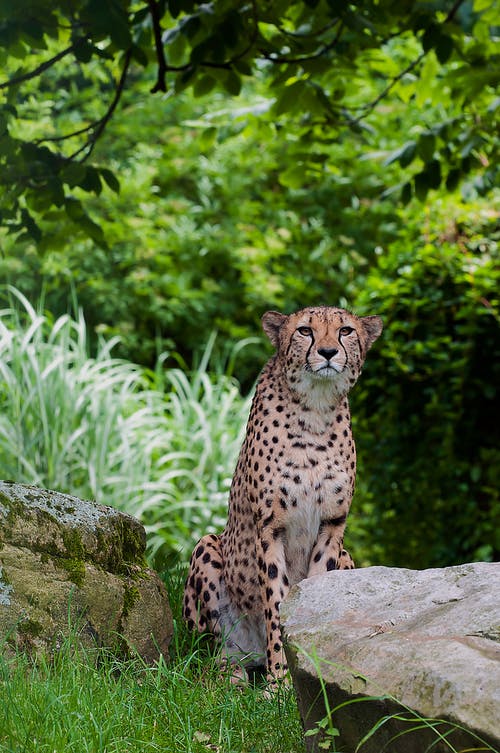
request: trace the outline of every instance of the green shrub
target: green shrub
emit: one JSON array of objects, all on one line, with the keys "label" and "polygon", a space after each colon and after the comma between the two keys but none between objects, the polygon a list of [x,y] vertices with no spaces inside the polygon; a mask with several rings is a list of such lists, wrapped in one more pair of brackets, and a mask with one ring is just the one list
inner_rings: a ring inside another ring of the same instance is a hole
[{"label": "green shrub", "polygon": [[[403,238],[381,254],[358,298],[359,310],[382,315],[386,330],[367,360],[365,373],[353,395],[355,428],[360,458],[360,482],[358,516],[367,518],[364,540],[372,539],[369,558],[372,563],[414,567],[439,566],[498,557],[500,550],[498,521],[500,517],[500,456],[498,421],[498,392],[500,384],[500,282],[498,213],[483,208],[463,221],[450,201],[435,210],[441,217],[441,227],[408,227]],[[458,219],[450,227],[447,214]]]}]

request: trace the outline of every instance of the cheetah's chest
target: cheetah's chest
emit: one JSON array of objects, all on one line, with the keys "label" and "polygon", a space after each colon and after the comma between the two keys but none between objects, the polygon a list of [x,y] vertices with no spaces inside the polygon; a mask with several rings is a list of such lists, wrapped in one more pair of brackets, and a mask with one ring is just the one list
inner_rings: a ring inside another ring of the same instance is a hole
[{"label": "cheetah's chest", "polygon": [[284,464],[273,477],[275,509],[283,534],[285,556],[291,584],[298,581],[307,575],[311,552],[316,542],[322,521],[345,518],[348,513],[354,486],[355,464],[355,451],[349,431],[345,437],[342,429],[340,433],[329,430],[320,435],[303,429],[298,439],[294,437],[283,442],[281,449]]},{"label": "cheetah's chest", "polygon": [[321,519],[337,517],[337,510],[350,501],[354,486],[356,458],[349,422],[347,405],[344,404],[344,414],[338,412],[336,418],[327,420],[324,416],[308,416],[309,425],[300,415],[291,419],[286,432],[282,432],[278,443],[279,451],[275,457],[276,473],[271,483],[278,483],[280,506],[283,510],[287,510],[292,518],[296,512],[298,516],[309,515],[315,517],[315,511],[320,510]]}]

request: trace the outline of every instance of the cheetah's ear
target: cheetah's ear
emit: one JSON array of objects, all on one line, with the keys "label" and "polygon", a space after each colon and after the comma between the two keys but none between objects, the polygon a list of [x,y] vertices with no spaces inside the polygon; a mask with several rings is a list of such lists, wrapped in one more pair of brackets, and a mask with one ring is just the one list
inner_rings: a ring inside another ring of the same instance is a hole
[{"label": "cheetah's ear", "polygon": [[360,318],[366,337],[366,350],[368,350],[376,339],[380,336],[383,328],[383,322],[380,316],[368,316]]},{"label": "cheetah's ear", "polygon": [[279,345],[279,332],[281,327],[288,317],[287,316],[276,311],[267,311],[262,318],[262,323],[263,329],[273,345],[277,348]]}]

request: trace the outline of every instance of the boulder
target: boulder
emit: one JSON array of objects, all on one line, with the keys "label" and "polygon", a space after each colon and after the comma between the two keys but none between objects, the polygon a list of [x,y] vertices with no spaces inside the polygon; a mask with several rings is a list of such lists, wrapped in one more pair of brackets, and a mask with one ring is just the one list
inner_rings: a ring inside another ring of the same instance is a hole
[{"label": "boulder", "polygon": [[[318,750],[324,733],[313,734],[321,720],[327,720],[338,750],[354,753],[364,737],[372,733],[360,748],[360,753],[423,753],[433,742],[432,753],[451,750],[439,736],[444,735],[457,749],[489,750],[478,739],[500,751],[500,563],[476,563],[453,567],[420,571],[380,567],[331,572],[302,581],[291,590],[281,609],[282,630],[289,664],[305,729],[308,750]],[[421,719],[443,720],[433,731]]]},{"label": "boulder", "polygon": [[23,649],[32,652],[56,650],[70,630],[77,630],[82,644],[89,646],[107,646],[124,656],[136,651],[146,663],[152,663],[162,654],[167,658],[172,629],[172,618],[165,587],[155,572],[148,568],[144,557],[146,540],[144,528],[135,518],[111,508],[56,492],[4,481],[0,483],[0,647]]}]

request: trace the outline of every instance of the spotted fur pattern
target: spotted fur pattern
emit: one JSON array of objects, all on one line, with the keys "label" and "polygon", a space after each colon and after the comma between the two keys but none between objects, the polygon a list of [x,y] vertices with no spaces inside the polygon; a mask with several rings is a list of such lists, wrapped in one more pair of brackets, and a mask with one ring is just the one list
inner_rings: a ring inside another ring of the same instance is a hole
[{"label": "spotted fur pattern", "polygon": [[271,311],[263,316],[263,328],[277,350],[265,367],[257,385],[244,440],[231,486],[227,526],[221,534],[203,536],[192,554],[185,592],[183,613],[190,628],[212,633],[221,643],[225,661],[250,665],[265,664],[271,681],[287,672],[280,631],[279,608],[291,585],[304,578],[331,570],[355,567],[343,545],[344,529],[355,485],[356,459],[347,394],[358,378],[368,349],[382,331],[382,320],[375,316],[359,318],[342,309],[330,307],[305,308],[289,316]]}]

